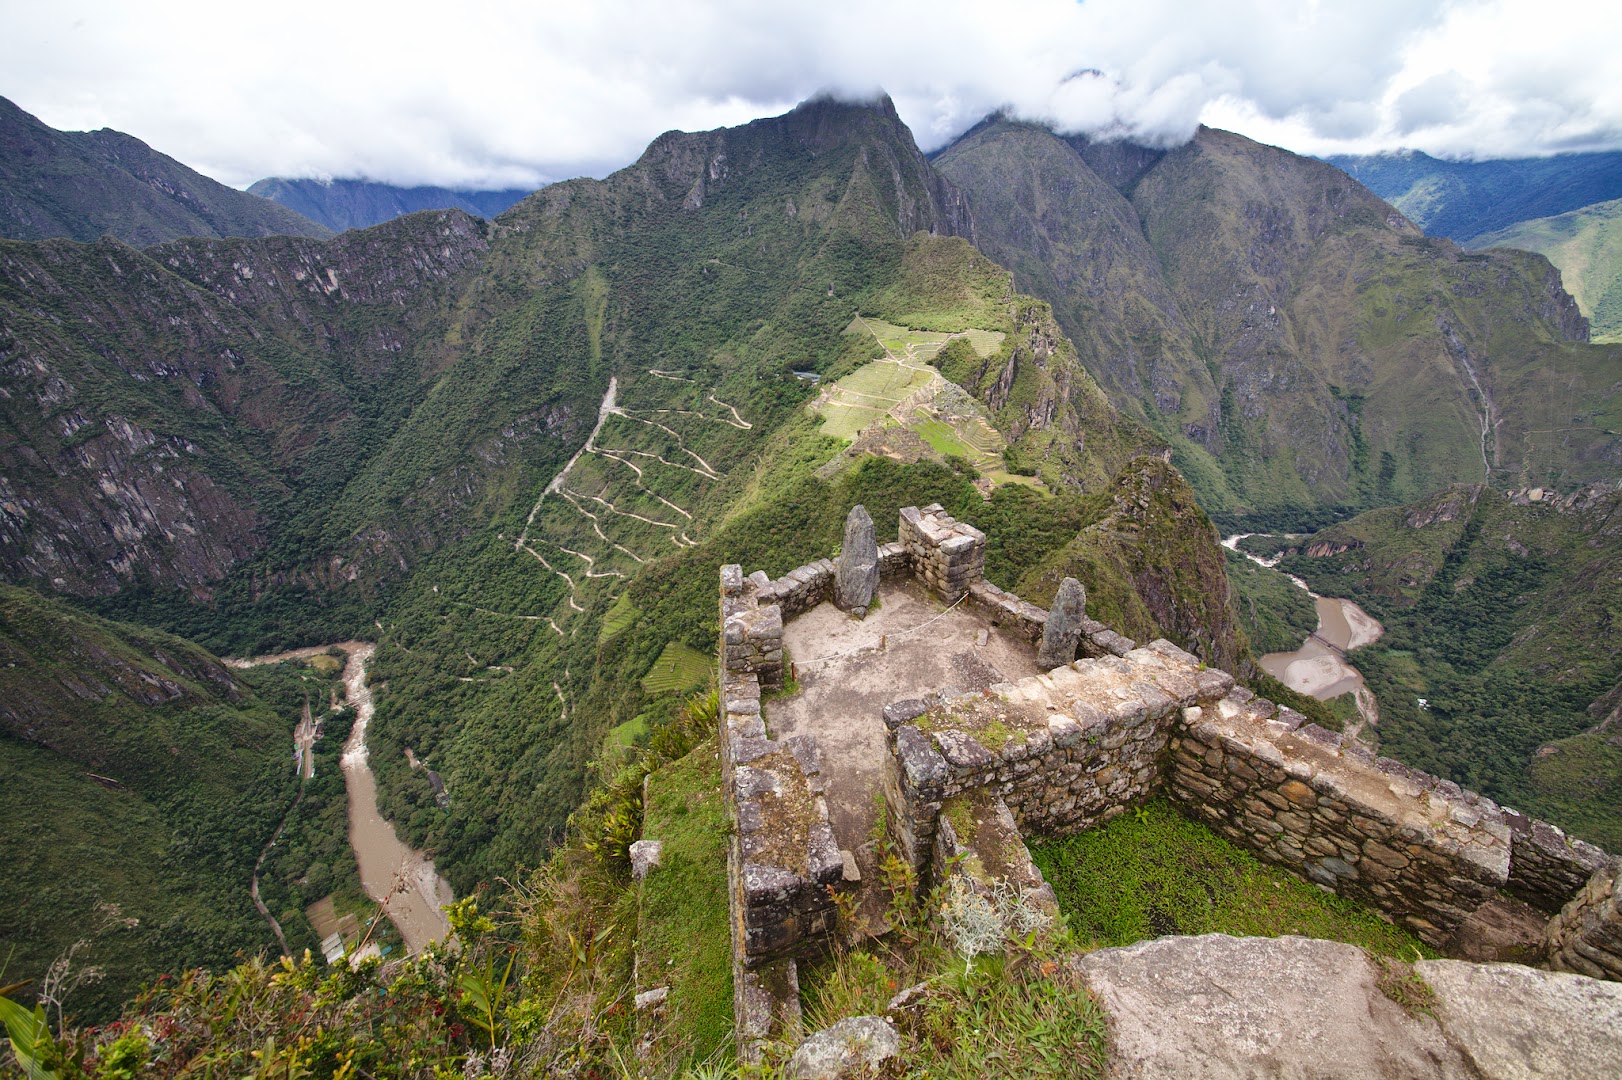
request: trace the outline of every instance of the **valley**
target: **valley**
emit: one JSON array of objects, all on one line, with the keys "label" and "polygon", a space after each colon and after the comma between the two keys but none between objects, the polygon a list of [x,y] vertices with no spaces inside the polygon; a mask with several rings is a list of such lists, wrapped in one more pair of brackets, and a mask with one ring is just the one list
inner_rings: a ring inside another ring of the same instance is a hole
[{"label": "valley", "polygon": [[[140,901],[116,983],[83,1000],[84,1019],[110,1019],[144,981],[198,962],[223,971],[233,956],[290,954],[283,985],[317,980],[297,957],[340,924],[426,963],[462,1003],[447,1016],[400,990],[419,1012],[386,1022],[493,1055],[499,1030],[569,1031],[568,1009],[595,1009],[557,1059],[628,1047],[639,1020],[613,990],[658,936],[629,873],[631,848],[654,810],[713,864],[715,745],[716,567],[731,562],[774,576],[838,553],[845,513],[860,502],[878,522],[931,502],[986,531],[985,579],[1045,608],[1070,576],[1086,585],[1088,614],[1140,643],[1162,637],[1271,697],[1263,673],[1326,703],[1320,717],[1386,753],[1617,849],[1617,589],[1622,346],[1587,344],[1588,326],[1542,257],[1437,241],[1331,167],[1210,128],[1168,151],[1098,142],[995,116],[927,159],[890,103],[815,98],[784,115],[712,132],[669,132],[608,178],[552,183],[486,221],[459,210],[420,212],[335,237],[0,242],[0,650],[0,796],[15,819],[40,822],[4,932],[32,943],[20,962],[34,978],[115,895]],[[835,785],[840,817],[858,848],[878,810]],[[895,593],[875,625],[918,626],[925,609]],[[500,969],[517,955],[525,994],[559,1013],[527,1015]],[[851,630],[791,642],[814,664]],[[424,949],[455,932],[466,953]],[[874,847],[859,872],[889,873]],[[836,665],[805,683],[831,691]]]}]

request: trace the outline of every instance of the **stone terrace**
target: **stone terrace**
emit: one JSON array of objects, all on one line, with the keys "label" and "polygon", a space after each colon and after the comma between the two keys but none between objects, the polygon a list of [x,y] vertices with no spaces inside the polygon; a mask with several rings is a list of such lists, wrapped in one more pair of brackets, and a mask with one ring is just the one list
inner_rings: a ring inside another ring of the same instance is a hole
[{"label": "stone terrace", "polygon": [[917,582],[898,576],[878,589],[878,604],[859,622],[826,601],[785,624],[783,642],[799,688],[794,695],[769,700],[762,710],[769,737],[782,741],[799,735],[814,735],[822,752],[830,821],[839,847],[855,856],[862,880],[872,880],[873,847],[869,842],[888,753],[882,712],[895,699],[984,691],[993,685],[1037,674],[1032,649],[1024,636],[993,624],[983,608],[964,603],[949,608]]},{"label": "stone terrace", "polygon": [[[1142,647],[1086,617],[1080,588],[1068,580],[1051,614],[983,580],[985,534],[933,507],[902,509],[898,542],[877,546],[865,510],[852,511],[839,564],[823,559],[774,580],[730,566],[721,568],[723,778],[734,825],[729,864],[739,1055],[754,1060],[761,1042],[797,1014],[797,959],[820,952],[840,917],[833,895],[854,885],[881,791],[890,835],[925,883],[968,867],[973,888],[1013,887],[1051,896],[1025,851],[1022,836],[1061,835],[1092,827],[1161,792],[1238,843],[1329,889],[1359,898],[1444,950],[1487,939],[1471,928],[1488,909],[1514,905],[1512,933],[1502,941],[1567,970],[1622,981],[1622,872],[1609,854],[1452,784],[1391,761],[1235,686],[1233,679],[1162,639]],[[799,683],[796,694],[762,701],[762,692],[782,687],[787,674]],[[1038,641],[1049,656],[1075,657],[1046,671],[1036,662]]]}]

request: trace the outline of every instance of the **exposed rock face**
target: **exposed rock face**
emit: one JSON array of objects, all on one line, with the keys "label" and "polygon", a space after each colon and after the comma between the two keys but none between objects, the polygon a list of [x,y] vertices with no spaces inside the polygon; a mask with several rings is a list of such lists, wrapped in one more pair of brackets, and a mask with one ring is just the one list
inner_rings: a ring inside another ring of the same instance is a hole
[{"label": "exposed rock face", "polygon": [[1038,666],[1046,671],[1072,662],[1076,657],[1083,630],[1082,622],[1086,613],[1086,590],[1074,577],[1064,577],[1049,613],[1038,654]]},{"label": "exposed rock face", "polygon": [[1515,964],[1475,964],[1447,959],[1415,963],[1414,971],[1435,993],[1434,1016],[1451,1043],[1461,1049],[1484,1077],[1564,1077],[1573,1080],[1596,1080],[1617,1075],[1622,1041],[1622,985],[1576,975],[1541,971]]},{"label": "exposed rock face", "polygon": [[795,1080],[834,1080],[838,1078],[876,1075],[885,1062],[900,1054],[900,1037],[895,1027],[883,1018],[874,1016],[856,1016],[846,1018],[806,1039],[795,1051],[788,1065],[787,1075]]},{"label": "exposed rock face", "polygon": [[[1425,961],[1415,965],[1406,987],[1393,980],[1400,967],[1385,973],[1356,946],[1301,938],[1245,939],[1209,935],[1193,938],[1168,938],[1092,953],[1077,962],[1083,979],[1106,1012],[1114,1039],[1110,1074],[1117,1077],[1362,1077],[1366,1076],[1523,1078],[1534,1077],[1602,1078],[1616,1075],[1617,1030],[1622,1030],[1622,985],[1508,964]],[[1426,994],[1412,976],[1429,988],[1429,1014],[1406,1010],[1388,995]]]},{"label": "exposed rock face", "polygon": [[879,580],[878,553],[873,521],[863,505],[856,505],[851,509],[845,524],[842,547],[835,582],[835,603],[837,607],[862,617],[870,605]]}]

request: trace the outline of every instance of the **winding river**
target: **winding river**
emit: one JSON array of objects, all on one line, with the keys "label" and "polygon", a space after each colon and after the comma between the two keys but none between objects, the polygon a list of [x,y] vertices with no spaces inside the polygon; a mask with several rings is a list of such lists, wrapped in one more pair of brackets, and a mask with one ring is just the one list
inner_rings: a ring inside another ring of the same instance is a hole
[{"label": "winding river", "polygon": [[[1289,652],[1268,653],[1258,659],[1263,670],[1293,690],[1324,701],[1349,693],[1353,694],[1363,721],[1373,726],[1378,724],[1378,708],[1373,693],[1366,688],[1362,674],[1346,660],[1346,653],[1375,641],[1383,634],[1383,626],[1353,601],[1316,594],[1297,576],[1285,574],[1293,583],[1314,598],[1318,616],[1318,627],[1297,650]],[[1224,546],[1265,567],[1274,568],[1278,558],[1264,559],[1239,549],[1238,542],[1250,534],[1236,534],[1222,540]]]},{"label": "winding river", "polygon": [[366,894],[383,906],[411,954],[420,953],[431,941],[449,939],[450,927],[441,908],[454,900],[454,893],[427,856],[403,843],[377,806],[376,781],[369,767],[366,732],[376,707],[366,680],[366,665],[375,651],[375,644],[351,641],[247,659],[226,661],[230,666],[243,667],[308,658],[334,647],[346,652],[347,660],[342,676],[349,704],[356,710],[356,719],[340,760],[348,796],[349,837]]}]

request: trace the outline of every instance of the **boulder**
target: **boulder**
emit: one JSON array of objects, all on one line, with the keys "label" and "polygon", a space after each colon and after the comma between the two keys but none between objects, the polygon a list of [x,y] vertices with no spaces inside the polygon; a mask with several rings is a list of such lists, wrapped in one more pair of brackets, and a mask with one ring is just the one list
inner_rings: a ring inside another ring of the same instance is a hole
[{"label": "boulder", "polygon": [[638,881],[643,880],[652,869],[660,865],[662,850],[662,841],[640,840],[629,845],[629,855],[631,860],[633,877]]},{"label": "boulder", "polygon": [[900,1037],[896,1028],[884,1018],[875,1016],[848,1017],[809,1037],[796,1049],[789,1062],[785,1075],[795,1080],[836,1080],[840,1078],[877,1075],[884,1062],[900,1054]]},{"label": "boulder", "polygon": [[1072,663],[1076,658],[1086,616],[1086,589],[1073,577],[1065,577],[1061,584],[1047,618],[1037,660],[1038,668],[1044,672]]},{"label": "boulder", "polygon": [[873,522],[864,506],[858,504],[851,509],[846,521],[840,557],[836,569],[834,602],[837,607],[862,617],[870,606],[879,581],[879,560]]},{"label": "boulder", "polygon": [[1112,1038],[1109,1075],[1118,1078],[1182,1077],[1219,1078],[1357,1078],[1368,1077],[1465,1078],[1479,1075],[1431,1017],[1411,1013],[1380,990],[1380,971],[1364,952],[1353,945],[1295,937],[1243,939],[1214,934],[1195,937],[1171,937],[1093,952],[1077,961],[1079,974],[1106,1014]]},{"label": "boulder", "polygon": [[1597,1080],[1622,1075],[1622,985],[1574,974],[1544,971],[1509,963],[1479,964],[1448,960],[1417,962],[1415,970],[1435,992],[1434,1014],[1453,1043],[1465,1052],[1483,1076],[1495,1078],[1563,1077],[1567,1080]]}]

